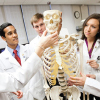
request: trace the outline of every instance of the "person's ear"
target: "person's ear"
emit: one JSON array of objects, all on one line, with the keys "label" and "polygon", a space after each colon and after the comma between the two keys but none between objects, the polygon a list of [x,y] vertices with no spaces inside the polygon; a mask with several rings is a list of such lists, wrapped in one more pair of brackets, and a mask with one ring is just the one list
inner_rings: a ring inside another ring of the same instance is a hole
[{"label": "person's ear", "polygon": [[1,38],[5,41],[6,41],[6,37],[1,36]]}]

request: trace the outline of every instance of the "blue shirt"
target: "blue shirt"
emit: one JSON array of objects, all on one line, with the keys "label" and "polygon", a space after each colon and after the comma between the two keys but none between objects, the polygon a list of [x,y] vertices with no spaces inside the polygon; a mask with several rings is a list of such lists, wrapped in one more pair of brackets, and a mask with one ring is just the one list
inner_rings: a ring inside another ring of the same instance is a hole
[{"label": "blue shirt", "polygon": [[[14,58],[15,56],[14,52],[13,54],[14,49],[11,48],[7,46],[7,48],[10,53]],[[20,59],[20,48],[19,44],[18,44],[15,50],[16,50],[17,50],[17,54],[19,57]]]}]

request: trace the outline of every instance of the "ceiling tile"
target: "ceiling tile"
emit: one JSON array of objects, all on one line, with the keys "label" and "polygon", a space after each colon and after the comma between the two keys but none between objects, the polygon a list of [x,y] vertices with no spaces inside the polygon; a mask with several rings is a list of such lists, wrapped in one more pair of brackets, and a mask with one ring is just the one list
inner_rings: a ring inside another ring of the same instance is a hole
[{"label": "ceiling tile", "polygon": [[[0,5],[23,5],[21,4],[26,5],[32,4],[30,5],[35,4],[47,4],[48,0],[0,0]],[[100,5],[100,0],[50,0],[48,1],[52,3],[50,4],[83,4],[83,5],[85,4],[92,5],[90,4],[95,5]]]}]

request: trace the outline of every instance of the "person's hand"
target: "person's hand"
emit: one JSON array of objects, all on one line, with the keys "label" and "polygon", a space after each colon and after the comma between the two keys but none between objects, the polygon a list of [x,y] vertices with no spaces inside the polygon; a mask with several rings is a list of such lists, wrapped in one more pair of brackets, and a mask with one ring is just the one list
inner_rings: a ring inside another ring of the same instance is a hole
[{"label": "person's hand", "polygon": [[62,11],[61,13],[60,22],[58,28],[57,32],[58,30],[58,34],[59,34],[62,27]]},{"label": "person's hand", "polygon": [[98,69],[99,65],[95,60],[87,60],[87,64],[88,62],[89,64],[92,68]]},{"label": "person's hand", "polygon": [[48,47],[55,45],[58,43],[58,35],[57,31],[54,33],[47,36],[46,37],[47,32],[46,29],[43,33],[43,36],[42,34],[41,39],[38,45],[45,49]]},{"label": "person's hand", "polygon": [[41,38],[38,44],[36,50],[35,48],[35,53],[40,57],[41,57],[43,53],[46,48],[57,44],[58,42],[58,35],[57,31],[54,33],[47,36],[46,37],[47,31],[44,31],[42,36],[41,37]]},{"label": "person's hand", "polygon": [[70,76],[69,80],[68,78],[69,84],[70,86],[70,84],[73,85],[80,86],[84,86],[86,79],[86,75],[85,75],[81,73],[80,72],[81,77],[72,77]]},{"label": "person's hand", "polygon": [[96,79],[96,76],[93,74],[87,74],[86,76],[93,79]]},{"label": "person's hand", "polygon": [[15,92],[11,92],[19,97],[16,97],[19,99],[23,97],[23,92],[19,90],[20,91]]}]

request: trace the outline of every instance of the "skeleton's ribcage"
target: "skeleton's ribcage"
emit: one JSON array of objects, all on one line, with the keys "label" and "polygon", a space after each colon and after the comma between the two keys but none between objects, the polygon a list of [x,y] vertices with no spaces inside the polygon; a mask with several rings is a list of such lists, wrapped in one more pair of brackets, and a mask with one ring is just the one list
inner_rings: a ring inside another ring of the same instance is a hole
[{"label": "skeleton's ribcage", "polygon": [[54,47],[50,47],[46,49],[42,57],[43,61],[45,74],[48,81],[50,85],[55,85],[56,83],[56,78],[59,77],[60,73],[62,77],[62,75],[67,76],[75,76],[79,75],[79,70],[80,72],[79,66],[79,62],[78,58],[76,54],[74,43],[72,40],[72,42],[66,41],[68,42],[60,43],[56,46]]}]

